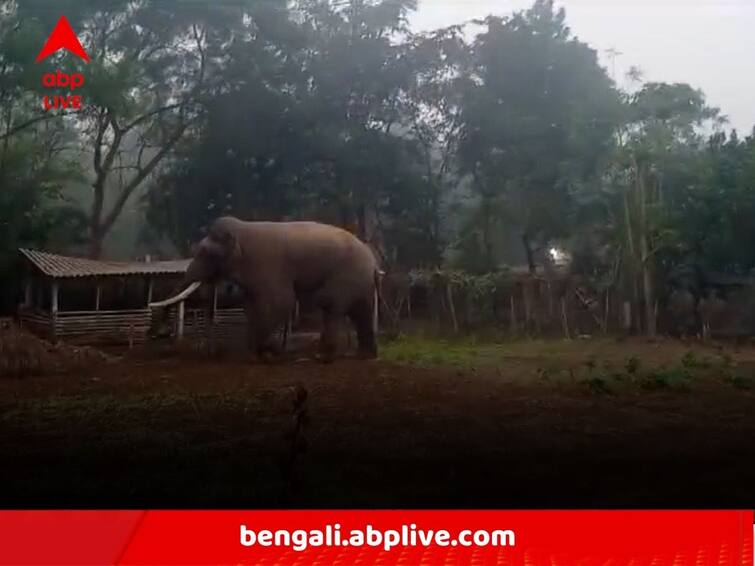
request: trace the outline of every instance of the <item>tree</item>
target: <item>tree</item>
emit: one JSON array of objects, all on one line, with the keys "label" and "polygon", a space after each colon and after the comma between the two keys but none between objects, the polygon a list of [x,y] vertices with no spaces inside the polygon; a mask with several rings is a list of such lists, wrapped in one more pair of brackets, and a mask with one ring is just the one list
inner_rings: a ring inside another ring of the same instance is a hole
[{"label": "tree", "polygon": [[[218,92],[223,86],[218,73],[227,51],[244,32],[238,33],[252,15],[282,5],[280,1],[268,0],[264,2],[243,1],[220,7],[210,7],[178,0],[134,2],[122,0],[103,4],[80,0],[67,2],[67,12],[93,60],[86,66],[85,111],[81,113],[79,126],[90,153],[92,198],[89,216],[90,256],[97,257],[101,254],[103,242],[127,203],[200,117],[203,106],[201,100]],[[24,15],[43,21],[50,16],[46,3],[33,0],[24,6]],[[58,62],[74,66],[80,65],[60,53]]]},{"label": "tree", "polygon": [[718,122],[718,110],[707,107],[703,93],[683,84],[647,83],[634,93],[626,95],[624,124],[618,133],[618,146],[598,191],[591,195],[603,203],[605,216],[610,219],[604,232],[621,260],[624,295],[631,298],[632,325],[650,335],[655,335],[659,297],[658,282],[664,278],[658,267],[670,272],[671,265],[658,259],[670,259],[668,253],[679,245],[679,230],[671,220],[683,202],[688,187],[697,185],[700,177],[700,150],[704,143],[697,129],[709,121]]},{"label": "tree", "polygon": [[[205,227],[220,214],[231,213],[244,218],[281,219],[306,201],[306,180],[312,169],[309,138],[316,128],[299,109],[298,92],[304,82],[299,51],[303,44],[302,34],[284,12],[268,13],[253,22],[249,20],[250,29],[237,35],[237,40],[227,49],[227,57],[219,74],[223,86],[214,98],[203,101],[202,120],[177,147],[170,161],[152,185],[146,197],[148,223],[158,234],[166,236],[184,253]],[[295,183],[299,185],[296,202],[292,198]]]},{"label": "tree", "polygon": [[66,147],[76,137],[69,121],[60,116],[41,112],[39,99],[34,90],[38,85],[40,68],[31,64],[44,37],[39,27],[20,18],[13,2],[0,3],[0,101],[2,108],[0,115],[0,243],[0,283],[2,299],[0,307],[4,310],[14,307],[17,274],[10,269],[15,264],[17,247],[53,246],[56,250],[83,237],[84,218],[77,209],[64,200],[63,191],[67,183],[80,177],[80,171],[71,155],[66,153]]},{"label": "tree", "polygon": [[[417,191],[412,142],[391,131],[401,124],[400,95],[406,90],[412,71],[402,60],[403,47],[391,39],[405,28],[405,14],[413,2],[352,2],[345,6],[326,2],[303,1],[292,6],[292,21],[267,21],[258,25],[254,33],[235,47],[222,73],[228,78],[227,87],[206,112],[207,121],[198,129],[194,144],[174,162],[149,195],[150,222],[173,235],[183,246],[211,216],[226,211],[248,218],[281,219],[295,217],[317,218],[347,227],[366,240],[373,238],[384,213],[392,214],[399,200]],[[191,213],[177,212],[188,207]]]},{"label": "tree", "polygon": [[406,136],[416,144],[421,183],[414,203],[408,203],[406,198],[401,199],[407,210],[415,210],[420,214],[410,222],[416,227],[410,238],[423,241],[427,251],[418,256],[432,264],[442,263],[442,253],[452,229],[445,217],[452,206],[453,193],[460,181],[457,154],[463,133],[462,98],[467,79],[470,55],[462,26],[452,26],[447,28],[411,37],[405,47],[405,63],[412,71],[408,87],[401,97],[401,110],[405,120]]},{"label": "tree", "polygon": [[394,184],[389,163],[380,163],[386,148],[401,141],[390,133],[401,122],[400,97],[410,81],[412,69],[402,61],[403,47],[398,41],[400,35],[408,33],[407,13],[416,7],[415,0],[351,0],[341,3],[318,0],[306,0],[299,4],[302,26],[308,38],[309,48],[304,51],[303,63],[307,81],[302,97],[310,119],[318,123],[318,136],[322,148],[321,161],[330,163],[331,180],[328,184],[322,183],[320,196],[322,204],[338,210],[341,225],[352,227],[362,239],[369,239],[373,232],[370,220],[385,194],[386,184]]},{"label": "tree", "polygon": [[531,272],[536,268],[535,253],[554,238],[567,234],[571,202],[570,189],[574,184],[595,174],[612,146],[619,106],[618,96],[604,70],[598,65],[596,52],[570,34],[563,9],[556,11],[551,0],[537,0],[529,10],[514,14],[511,18],[489,17],[480,23],[487,28],[473,43],[473,72],[463,104],[464,136],[459,153],[463,171],[472,177],[482,211],[493,211],[499,208],[493,204],[504,200],[510,219],[520,225],[522,242]]}]

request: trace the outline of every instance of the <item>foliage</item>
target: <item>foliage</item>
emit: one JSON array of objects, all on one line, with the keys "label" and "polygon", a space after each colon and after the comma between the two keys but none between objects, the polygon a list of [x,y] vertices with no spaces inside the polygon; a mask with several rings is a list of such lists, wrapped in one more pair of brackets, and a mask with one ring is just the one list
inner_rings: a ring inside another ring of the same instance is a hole
[{"label": "foliage", "polygon": [[530,269],[534,271],[536,250],[568,232],[568,211],[571,207],[570,188],[577,182],[594,174],[612,146],[612,136],[619,119],[619,100],[609,78],[598,64],[596,52],[569,34],[563,9],[555,10],[551,0],[537,0],[530,9],[507,18],[489,16],[482,23],[486,28],[472,44],[472,69],[463,103],[464,137],[459,152],[462,170],[473,177],[473,187],[479,202],[478,225],[488,257],[491,249],[492,223],[501,220],[519,226]]},{"label": "foliage", "polygon": [[[40,73],[51,69],[76,70],[81,63],[62,52],[37,66],[32,61],[57,17],[45,0],[0,1],[0,228],[2,269],[22,244],[64,249],[85,236],[95,257],[125,209],[137,202],[144,207],[150,251],[159,251],[160,239],[170,241],[183,256],[213,218],[226,212],[254,220],[316,219],[343,226],[370,242],[390,268],[417,269],[413,276],[444,292],[448,286],[469,313],[473,301],[481,312],[513,283],[504,266],[526,262],[531,272],[548,266],[551,248],[562,248],[571,259],[571,270],[606,297],[629,303],[633,331],[655,334],[657,316],[674,287],[688,286],[698,302],[714,273],[745,275],[755,268],[753,216],[755,212],[755,138],[723,133],[724,119],[699,90],[688,84],[643,81],[633,72],[631,92],[619,92],[589,46],[572,35],[564,12],[550,0],[535,0],[529,10],[482,19],[474,30],[461,24],[417,35],[407,25],[415,0],[268,0],[210,4],[177,0],[112,1],[66,0],[61,7],[93,58],[86,68],[85,110],[63,115],[39,110]],[[73,182],[83,183],[90,195],[80,211],[65,197]]]},{"label": "foliage", "polygon": [[[421,181],[413,167],[411,143],[390,131],[400,118],[396,109],[400,92],[405,89],[412,71],[399,60],[400,48],[391,41],[391,35],[405,30],[405,15],[412,2],[385,2],[367,3],[353,2],[343,9],[327,2],[300,2],[293,7],[300,24],[269,22],[270,27],[259,26],[256,34],[237,47],[228,65],[239,72],[227,91],[212,100],[204,126],[197,133],[195,144],[186,148],[160,178],[149,195],[150,221],[183,248],[215,214],[230,210],[241,217],[276,219],[303,217],[318,218],[347,227],[366,239],[373,235],[386,210],[391,213],[391,225],[384,226],[385,236],[408,239],[400,226],[416,222],[414,203],[424,194]],[[249,68],[241,62],[252,59],[258,64]]]},{"label": "foliage", "polygon": [[72,155],[65,150],[76,135],[67,119],[52,119],[40,110],[38,94],[34,93],[39,70],[31,65],[42,37],[39,27],[20,18],[13,3],[3,1],[0,5],[0,101],[2,108],[0,115],[0,243],[0,308],[7,310],[16,306],[18,282],[11,268],[15,267],[18,247],[51,247],[57,249],[79,241],[83,235],[84,217],[76,208],[65,200],[63,190],[66,184],[80,177],[80,170]]}]

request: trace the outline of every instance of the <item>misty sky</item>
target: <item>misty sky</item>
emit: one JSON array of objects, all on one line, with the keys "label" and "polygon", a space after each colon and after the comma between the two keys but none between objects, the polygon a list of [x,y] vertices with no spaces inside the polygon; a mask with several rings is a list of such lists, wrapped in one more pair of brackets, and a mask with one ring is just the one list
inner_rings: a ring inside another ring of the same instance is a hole
[{"label": "misty sky", "polygon": [[[615,48],[623,54],[616,58],[616,76],[618,84],[623,85],[626,70],[633,65],[641,68],[648,81],[686,82],[704,91],[710,105],[719,107],[741,134],[749,134],[755,124],[755,0],[556,0],[567,12],[567,22],[573,33],[599,51],[604,65],[611,72],[611,64],[604,50]],[[412,21],[416,30],[425,30],[445,26],[492,13],[504,15],[531,5],[531,0],[419,0],[419,9]]]}]

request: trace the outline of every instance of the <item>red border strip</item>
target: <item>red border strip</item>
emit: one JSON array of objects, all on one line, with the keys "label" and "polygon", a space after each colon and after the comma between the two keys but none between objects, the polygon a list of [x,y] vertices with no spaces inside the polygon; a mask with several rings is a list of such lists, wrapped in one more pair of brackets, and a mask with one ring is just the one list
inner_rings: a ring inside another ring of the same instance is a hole
[{"label": "red border strip", "polygon": [[[0,564],[140,564],[281,564],[479,564],[542,565],[683,566],[753,566],[753,512],[733,511],[148,511],[0,511]],[[401,529],[402,525],[416,524],[418,529],[444,529],[457,534],[461,529],[480,530],[508,529],[517,533],[514,547],[396,547],[388,551],[374,547],[311,547],[302,552],[280,547],[243,546],[240,542],[240,526],[273,530],[322,529],[337,522],[344,533],[370,525],[375,529]]]}]

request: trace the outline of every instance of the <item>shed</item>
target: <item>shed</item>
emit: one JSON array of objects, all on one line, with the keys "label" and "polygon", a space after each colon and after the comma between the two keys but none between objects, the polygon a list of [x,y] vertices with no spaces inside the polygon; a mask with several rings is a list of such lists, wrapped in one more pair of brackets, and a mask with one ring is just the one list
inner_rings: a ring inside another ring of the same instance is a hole
[{"label": "shed", "polygon": [[[169,295],[183,276],[191,260],[149,261],[107,261],[65,256],[33,249],[18,249],[27,266],[24,303],[19,307],[19,322],[33,332],[53,340],[63,339],[89,343],[104,342],[132,344],[145,341],[152,325],[152,310],[148,307],[156,295]],[[189,308],[186,313],[186,333],[199,332],[204,328],[204,308]],[[227,308],[217,312],[217,316],[228,325],[243,324],[243,309]]]}]

